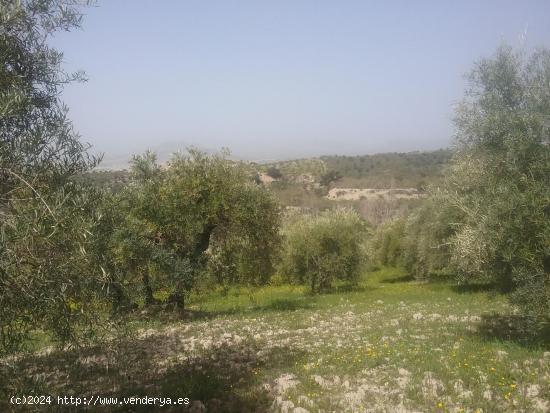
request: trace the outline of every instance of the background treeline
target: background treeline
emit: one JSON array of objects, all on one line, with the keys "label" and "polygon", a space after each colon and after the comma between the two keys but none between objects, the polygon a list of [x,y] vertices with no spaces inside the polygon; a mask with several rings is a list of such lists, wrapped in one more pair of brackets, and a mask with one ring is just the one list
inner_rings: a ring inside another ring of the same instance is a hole
[{"label": "background treeline", "polygon": [[430,184],[437,184],[441,182],[444,168],[451,158],[453,152],[447,148],[435,151],[400,153],[389,153],[355,156],[340,156],[334,155],[321,157],[325,164],[327,169],[336,171],[344,178],[338,182],[336,186],[345,187],[386,188],[416,188],[422,190]]},{"label": "background treeline", "polygon": [[[258,173],[263,173],[281,182],[278,187],[287,187],[294,182],[298,188],[306,184],[317,183],[322,186],[351,187],[374,188],[415,188],[423,191],[428,185],[441,183],[444,169],[452,157],[452,149],[443,149],[434,151],[423,151],[403,153],[388,153],[354,156],[323,156],[318,159],[303,159],[262,164],[251,162],[249,166]],[[97,170],[88,172],[83,177],[100,185],[109,185],[117,188],[127,183],[130,177],[129,171],[119,170]]]},{"label": "background treeline", "polygon": [[[259,164],[258,169],[277,179],[285,179],[289,181],[300,181],[301,177],[308,176],[321,184],[335,182],[336,186],[343,187],[386,188],[400,188],[407,187],[424,189],[427,185],[441,183],[444,169],[452,157],[452,149],[441,149],[433,151],[422,151],[402,153],[385,153],[368,155],[346,156],[337,155],[323,156],[317,159],[306,159],[276,162],[267,164]],[[330,174],[334,175],[327,182],[323,182],[323,176],[326,180]]]},{"label": "background treeline", "polygon": [[[411,187],[417,189],[423,193],[429,185],[436,185],[441,183],[444,169],[450,160],[451,150],[438,150],[440,151],[417,152],[402,154],[383,154],[359,156],[333,157],[323,157],[323,159],[303,159],[265,164],[259,164],[252,162],[247,164],[256,182],[267,186],[283,207],[296,207],[310,211],[321,211],[335,207],[336,202],[325,198],[329,189],[336,187],[369,188],[388,188]],[[403,216],[420,205],[422,201],[415,199],[406,199],[388,196],[375,199],[362,199],[354,201],[338,201],[337,205],[352,208],[375,226],[395,216]],[[102,188],[110,188],[117,192],[133,180],[133,176],[129,170],[94,170],[83,173],[79,179]],[[355,173],[351,176],[347,175],[349,167],[358,161],[377,165],[367,172]],[[339,169],[330,159],[342,160],[343,167]],[[273,179],[272,183],[262,181],[261,174]]]}]

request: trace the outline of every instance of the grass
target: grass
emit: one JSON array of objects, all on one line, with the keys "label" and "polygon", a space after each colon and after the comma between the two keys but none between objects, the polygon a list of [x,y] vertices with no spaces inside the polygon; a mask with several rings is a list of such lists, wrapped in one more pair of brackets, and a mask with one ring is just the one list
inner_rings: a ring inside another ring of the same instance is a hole
[{"label": "grass", "polygon": [[[514,325],[515,311],[502,295],[494,294],[484,288],[458,289],[451,282],[417,283],[399,269],[385,268],[366,275],[358,286],[352,289],[341,288],[332,294],[313,296],[303,287],[283,285],[253,289],[235,288],[190,298],[189,315],[185,320],[172,319],[161,322],[142,318],[132,324],[133,334],[112,341],[108,346],[76,352],[53,352],[40,356],[35,354],[0,364],[8,381],[7,388],[32,389],[37,393],[64,394],[70,390],[77,394],[176,396],[199,400],[212,412],[296,411],[348,412],[425,411],[460,412],[547,411],[550,406],[550,350],[547,338],[519,335]],[[181,411],[165,407],[163,411]],[[129,411],[122,405],[118,411]]]}]

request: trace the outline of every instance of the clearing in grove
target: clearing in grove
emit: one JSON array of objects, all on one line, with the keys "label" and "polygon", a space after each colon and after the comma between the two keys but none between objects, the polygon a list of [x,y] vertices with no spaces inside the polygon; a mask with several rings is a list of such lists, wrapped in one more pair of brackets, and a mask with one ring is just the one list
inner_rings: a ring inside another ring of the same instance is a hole
[{"label": "clearing in grove", "polygon": [[351,288],[341,287],[331,294],[312,296],[302,287],[283,285],[256,289],[236,288],[192,299],[186,318],[169,317],[162,322],[147,321],[147,314],[130,324],[129,330],[103,347],[71,352],[52,351],[14,359],[10,364],[20,385],[39,394],[98,394],[122,397],[135,395],[189,397],[192,401],[189,411],[238,412],[272,411],[277,412],[502,412],[507,411],[544,412],[550,409],[550,353],[548,338],[525,336],[515,310],[504,297],[483,286],[459,286],[449,281],[422,283],[415,281],[398,268],[385,268],[365,274],[358,286]]}]

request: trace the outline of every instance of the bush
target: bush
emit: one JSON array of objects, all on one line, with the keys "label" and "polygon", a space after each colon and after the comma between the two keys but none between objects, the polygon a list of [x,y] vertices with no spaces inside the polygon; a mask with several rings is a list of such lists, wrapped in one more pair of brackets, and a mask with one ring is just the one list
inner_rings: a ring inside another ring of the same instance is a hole
[{"label": "bush", "polygon": [[431,198],[420,208],[411,214],[407,219],[404,230],[405,234],[403,241],[403,253],[402,262],[409,273],[417,279],[425,279],[436,274],[452,272],[450,261],[450,240],[455,231],[455,224],[461,220],[459,211],[449,204],[447,199],[439,193],[432,192]]},{"label": "bush", "polygon": [[432,192],[432,196],[422,206],[411,213],[408,217],[395,219],[379,226],[369,243],[369,255],[374,263],[379,265],[402,266],[413,276],[418,279],[425,279],[435,274],[451,272],[451,260],[450,241],[455,232],[455,224],[461,220],[460,212],[450,204],[446,198],[439,193]]},{"label": "bush", "polygon": [[282,177],[283,176],[281,171],[277,168],[273,166],[272,166],[268,168],[267,167],[266,174],[269,176],[274,179],[281,179]]},{"label": "bush", "polygon": [[372,263],[376,265],[401,266],[404,260],[404,244],[405,226],[406,220],[402,218],[391,220],[377,227],[372,237],[368,243],[368,255]]},{"label": "bush", "polygon": [[327,187],[332,183],[342,179],[342,175],[338,171],[334,170],[330,170],[320,176],[320,184]]},{"label": "bush", "polygon": [[364,261],[363,241],[368,232],[367,224],[355,211],[344,209],[337,209],[323,212],[317,215],[305,215],[294,218],[287,225],[283,232],[284,238],[283,250],[279,270],[280,274],[291,282],[309,285],[312,292],[321,292],[330,289],[336,279],[353,283],[357,281]]}]

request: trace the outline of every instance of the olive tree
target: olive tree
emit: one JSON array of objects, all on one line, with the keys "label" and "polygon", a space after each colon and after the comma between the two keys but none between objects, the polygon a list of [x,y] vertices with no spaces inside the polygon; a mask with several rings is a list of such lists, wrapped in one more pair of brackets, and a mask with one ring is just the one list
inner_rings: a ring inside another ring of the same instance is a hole
[{"label": "olive tree", "polygon": [[462,222],[462,214],[449,201],[446,194],[431,187],[430,197],[423,205],[408,216],[404,228],[404,235],[402,241],[403,249],[402,262],[409,274],[418,279],[430,278],[435,275],[448,274],[452,272],[450,261],[451,251],[451,239],[456,231],[457,223]]},{"label": "olive tree", "polygon": [[479,61],[470,75],[470,89],[457,111],[456,122],[459,131],[456,141],[457,153],[448,176],[447,194],[450,202],[464,215],[452,240],[453,261],[464,280],[481,277],[490,279],[512,294],[514,302],[521,304],[527,313],[536,316],[550,315],[550,67],[550,50],[540,50],[529,57],[508,47],[500,47],[493,58]]},{"label": "olive tree", "polygon": [[296,283],[309,285],[313,293],[327,291],[338,280],[354,283],[358,280],[364,257],[363,242],[368,231],[367,223],[354,211],[346,209],[335,209],[322,212],[316,215],[303,215],[290,220],[283,231],[284,239],[283,248],[279,270],[282,277]]},{"label": "olive tree", "polygon": [[271,193],[253,181],[252,176],[245,164],[229,160],[226,153],[209,155],[190,148],[188,155],[176,154],[165,168],[160,168],[156,165],[154,156],[147,154],[134,159],[133,167],[135,182],[126,189],[121,205],[126,217],[114,233],[112,252],[120,267],[125,268],[122,284],[134,285],[135,280],[140,280],[144,292],[146,305],[155,302],[155,294],[168,293],[167,299],[182,308],[185,295],[190,292],[199,278],[208,276],[208,271],[213,272],[218,282],[250,281],[256,283],[265,282],[272,270],[272,262],[278,246],[279,208]]},{"label": "olive tree", "polygon": [[372,237],[368,241],[368,255],[373,264],[381,265],[398,266],[403,265],[404,255],[405,225],[406,219],[401,217],[386,221],[377,227],[374,232]]},{"label": "olive tree", "polygon": [[0,351],[7,351],[18,347],[32,329],[42,329],[50,332],[62,342],[76,342],[92,331],[90,327],[96,315],[94,307],[99,302],[93,298],[101,295],[99,286],[103,283],[103,273],[93,263],[88,252],[93,242],[93,230],[99,219],[92,206],[98,195],[74,181],[74,176],[93,167],[97,160],[87,155],[87,146],[80,141],[67,116],[67,110],[59,98],[65,84],[82,78],[81,74],[67,74],[61,66],[62,54],[48,45],[49,38],[58,30],[68,30],[80,24],[81,15],[74,3],[54,0],[0,1]]}]

